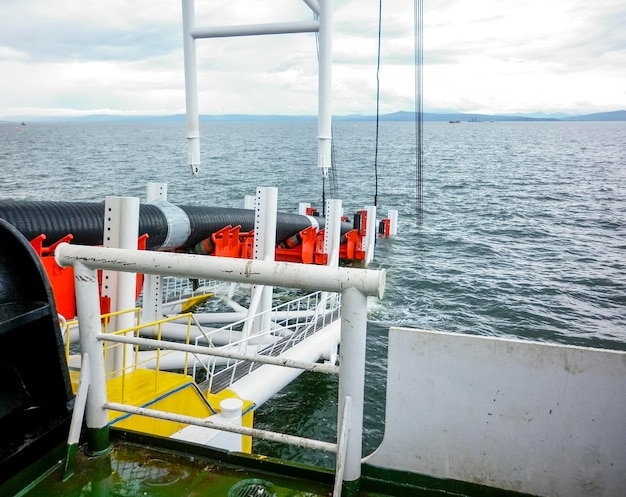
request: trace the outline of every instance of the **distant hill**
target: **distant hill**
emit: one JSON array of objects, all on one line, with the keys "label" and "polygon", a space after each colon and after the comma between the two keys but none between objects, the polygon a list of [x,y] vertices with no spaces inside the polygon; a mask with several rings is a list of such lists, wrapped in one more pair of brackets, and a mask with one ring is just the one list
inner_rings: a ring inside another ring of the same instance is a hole
[{"label": "distant hill", "polygon": [[[557,117],[548,114],[538,113],[527,115],[472,114],[462,113],[439,113],[431,112],[423,113],[423,121],[438,122],[472,122],[545,121],[626,121],[626,110],[573,116]],[[175,115],[149,116],[95,115],[75,117],[30,117],[29,122],[67,122],[90,123],[113,123],[117,122],[142,123],[185,123],[186,117],[182,114]],[[316,122],[317,117],[313,115],[296,116],[292,115],[263,115],[241,114],[227,114],[223,115],[200,115],[200,122]],[[414,121],[415,112],[400,111],[392,113],[380,115],[379,120],[383,122],[391,122]],[[333,116],[334,122],[369,122],[377,120],[375,115],[368,115],[352,114],[354,115]],[[3,124],[19,124],[21,119],[0,121]]]},{"label": "distant hill", "polygon": [[519,116],[535,118],[555,118],[560,120],[564,118],[570,117],[573,115],[560,112],[556,113],[532,112],[534,113],[516,113],[511,115],[515,116]]},{"label": "distant hill", "polygon": [[[467,122],[511,121],[559,121],[555,118],[543,117],[511,116],[479,114],[451,113],[423,113],[423,121],[444,122],[454,121]],[[379,121],[414,121],[415,112],[400,111],[395,113],[380,115]],[[374,121],[377,116],[367,115],[349,115],[347,116],[334,116],[333,120],[340,121]]]},{"label": "distant hill", "polygon": [[[513,121],[626,121],[626,110],[607,112],[573,116],[568,116],[563,114],[551,115],[540,113],[536,113],[529,115],[470,114],[464,113],[423,113],[423,117],[424,121],[444,122],[456,121],[465,122],[483,122],[496,121],[500,122]],[[382,115],[378,118],[382,121],[414,121],[414,112],[399,111],[394,113]],[[377,118],[371,115],[349,115],[347,116],[335,116],[333,120],[340,121],[371,121]]]},{"label": "distant hill", "polygon": [[626,121],[626,110],[621,110],[617,111],[598,113],[576,116],[571,116],[566,118],[560,119],[567,121]]}]

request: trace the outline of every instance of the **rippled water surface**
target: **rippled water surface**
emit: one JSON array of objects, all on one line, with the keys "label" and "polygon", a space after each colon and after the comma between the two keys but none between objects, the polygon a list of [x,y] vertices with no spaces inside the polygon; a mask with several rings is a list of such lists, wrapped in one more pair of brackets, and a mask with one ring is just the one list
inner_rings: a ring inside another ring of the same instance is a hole
[{"label": "rippled water surface", "polygon": [[[534,122],[526,123],[425,123],[425,210],[423,226],[415,225],[415,141],[412,123],[382,123],[378,165],[378,210],[383,214],[392,208],[400,211],[400,228],[397,238],[378,241],[374,266],[388,269],[386,296],[382,302],[371,302],[369,314],[366,425],[365,451],[373,450],[383,430],[386,333],[391,325],[523,338],[626,350],[626,122]],[[144,196],[146,181],[166,181],[169,185],[169,198],[173,203],[240,207],[246,194],[253,194],[256,186],[278,186],[280,210],[295,211],[300,200],[320,205],[322,187],[316,165],[315,124],[203,124],[202,174],[192,178],[185,166],[184,124],[41,124],[35,123],[16,129],[14,125],[0,125],[0,185],[3,198],[101,201],[106,194]],[[268,402],[258,413],[259,426],[278,423],[283,430],[299,434],[314,426],[318,435],[333,440],[337,380],[304,375],[275,401]],[[340,190],[347,214],[374,201],[374,123],[338,123],[334,131]],[[328,465],[326,454],[298,453],[297,458]],[[294,450],[262,445],[263,449],[285,456]]]}]

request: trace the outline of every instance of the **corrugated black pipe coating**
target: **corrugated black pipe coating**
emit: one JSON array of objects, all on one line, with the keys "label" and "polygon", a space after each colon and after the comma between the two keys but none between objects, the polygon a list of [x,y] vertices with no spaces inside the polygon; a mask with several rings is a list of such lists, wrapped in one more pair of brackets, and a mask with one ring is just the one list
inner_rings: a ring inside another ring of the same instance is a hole
[{"label": "corrugated black pipe coating", "polygon": [[[31,240],[41,234],[46,234],[45,246],[50,245],[70,233],[74,236],[72,243],[84,245],[101,245],[103,240],[104,220],[104,203],[7,200],[0,200],[0,216],[18,229],[27,239]],[[189,216],[191,232],[187,240],[180,248],[190,248],[220,229],[228,225],[235,226],[240,225],[243,232],[253,230],[255,211],[246,209],[187,206],[178,206]],[[153,250],[160,248],[168,235],[168,225],[166,217],[157,206],[149,204],[140,204],[139,232],[148,234],[147,248]],[[282,241],[311,225],[309,218],[301,215],[279,212],[277,216],[277,243]],[[342,222],[342,234],[353,228],[350,224]],[[324,226],[324,219],[320,217],[318,221],[321,230]]]},{"label": "corrugated black pipe coating", "polygon": [[[180,206],[190,219],[191,233],[187,245],[193,246],[204,239],[210,234],[226,226],[241,226],[241,231],[246,232],[254,229],[255,211],[247,209],[229,208],[211,208],[192,206]],[[311,222],[308,217],[296,214],[278,212],[277,217],[276,240],[280,242],[296,234],[307,227],[311,226]],[[324,218],[317,218],[321,230],[324,226]]]},{"label": "corrugated black pipe coating", "polygon": [[18,229],[29,241],[41,234],[46,234],[45,245],[50,245],[70,233],[74,235],[73,242],[82,245],[97,245],[102,244],[102,239],[104,223],[104,203],[76,203],[43,201],[39,202],[31,201],[0,200],[0,216]]}]

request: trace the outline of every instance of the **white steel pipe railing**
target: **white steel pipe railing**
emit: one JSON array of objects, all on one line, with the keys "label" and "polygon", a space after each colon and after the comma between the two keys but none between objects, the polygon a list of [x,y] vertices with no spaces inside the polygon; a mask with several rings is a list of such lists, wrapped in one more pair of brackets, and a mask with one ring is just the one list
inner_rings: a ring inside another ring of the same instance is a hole
[{"label": "white steel pipe railing", "polygon": [[[337,292],[342,293],[341,344],[338,423],[343,427],[345,418],[350,426],[339,430],[337,444],[331,444],[334,452],[345,436],[345,458],[337,462],[345,462],[345,467],[339,468],[343,473],[343,484],[357,486],[361,473],[361,460],[367,309],[367,296],[383,297],[386,271],[295,264],[289,263],[210,257],[194,255],[70,245],[65,243],[58,246],[55,252],[56,262],[62,267],[73,265],[74,269],[79,321],[81,325],[81,350],[90,356],[89,366],[91,381],[87,402],[86,423],[92,436],[88,439],[88,449],[101,453],[108,448],[108,421],[107,408],[118,410],[121,405],[108,404],[104,371],[102,339],[111,340],[113,335],[101,335],[97,269],[107,269],[137,273],[192,277],[202,277],[227,281]],[[131,337],[116,336],[115,340],[139,340]]]},{"label": "white steel pipe railing", "polygon": [[172,413],[146,408],[111,402],[104,402],[104,407],[111,410],[144,416],[186,424],[211,428],[252,437],[261,438],[270,441],[287,443],[301,447],[322,450],[329,452],[337,452],[338,444],[327,442],[291,435],[264,430],[215,422],[207,419]]},{"label": "white steel pipe railing", "polygon": [[213,279],[232,282],[252,284],[264,284],[308,290],[317,290],[333,292],[341,292],[347,288],[354,288],[366,296],[383,297],[386,271],[343,267],[335,268],[324,266],[254,260],[247,260],[223,257],[208,257],[200,255],[150,251],[143,251],[74,245],[60,243],[55,252],[56,263],[63,267],[72,265],[78,262],[92,269],[111,269],[127,272]]},{"label": "white steel pipe railing", "polygon": [[249,354],[221,348],[180,343],[170,341],[147,338],[143,338],[104,333],[97,333],[96,338],[103,341],[135,345],[149,348],[174,350],[191,354],[206,355],[260,363],[293,368],[329,374],[335,374],[339,373],[339,367],[331,364],[314,363],[293,359],[261,355]]}]

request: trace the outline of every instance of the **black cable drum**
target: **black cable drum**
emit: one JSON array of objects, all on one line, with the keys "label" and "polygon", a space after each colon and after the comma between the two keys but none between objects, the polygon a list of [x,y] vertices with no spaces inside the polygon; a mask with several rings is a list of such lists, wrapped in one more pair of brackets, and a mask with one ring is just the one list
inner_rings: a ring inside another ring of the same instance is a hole
[{"label": "black cable drum", "polygon": [[[0,216],[18,229],[29,241],[41,234],[46,234],[45,246],[50,245],[70,233],[74,236],[72,243],[83,245],[101,245],[103,240],[104,220],[104,203],[44,201],[0,200]],[[243,233],[254,228],[255,211],[247,209],[186,206],[178,206],[189,217],[191,234],[180,248],[190,248],[225,226],[240,226]],[[140,204],[139,234],[148,233],[147,248],[153,250],[160,248],[168,236],[168,224],[166,215],[156,205]],[[278,212],[277,217],[277,244],[311,225],[311,221],[307,216]],[[341,230],[342,234],[353,228],[350,224],[343,222]],[[321,230],[324,226],[324,219],[318,216],[317,221]]]}]

